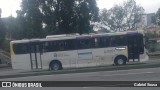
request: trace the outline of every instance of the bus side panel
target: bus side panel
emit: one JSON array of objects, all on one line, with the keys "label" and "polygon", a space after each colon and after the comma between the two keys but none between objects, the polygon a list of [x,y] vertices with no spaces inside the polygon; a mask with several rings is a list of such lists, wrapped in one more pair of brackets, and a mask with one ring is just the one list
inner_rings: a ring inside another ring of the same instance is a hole
[{"label": "bus side panel", "polygon": [[46,52],[41,55],[42,65],[42,69],[49,69],[49,65],[52,60],[56,60],[58,58],[54,57],[54,56],[53,52]]},{"label": "bus side panel", "polygon": [[59,60],[62,64],[62,66],[63,68],[76,67],[77,63],[77,50],[73,50],[69,51],[64,51],[50,52],[43,53],[41,57],[42,57],[42,68],[45,69],[49,69],[49,65],[52,60]]},{"label": "bus side panel", "polygon": [[77,50],[70,50],[68,51],[60,51],[54,52],[54,54],[57,59],[58,60],[62,63],[62,67],[65,68],[71,68],[69,67],[73,68],[71,67],[76,67],[77,63],[77,56],[78,58],[77,54]]},{"label": "bus side panel", "polygon": [[82,67],[95,66],[93,65],[92,65],[94,61],[93,62],[93,58],[92,54],[93,56],[92,49],[81,49],[79,50],[78,51],[78,56],[77,67]]},{"label": "bus side panel", "polygon": [[104,65],[104,63],[106,60],[104,53],[104,48],[97,48],[92,50],[93,52],[93,57],[94,63],[96,63],[95,67],[96,66]]},{"label": "bus side panel", "polygon": [[15,55],[11,56],[12,66],[13,69],[18,69],[27,70],[31,70],[30,56],[29,54],[22,54],[18,55]]},{"label": "bus side panel", "polygon": [[117,56],[122,55],[126,57],[128,60],[128,47],[126,46],[117,46],[119,47],[115,47],[115,50],[113,60],[114,61]]},{"label": "bus side panel", "polygon": [[115,47],[107,47],[109,48],[105,48],[104,51],[105,58],[104,65],[111,64],[115,63],[114,62],[113,58],[115,55]]}]

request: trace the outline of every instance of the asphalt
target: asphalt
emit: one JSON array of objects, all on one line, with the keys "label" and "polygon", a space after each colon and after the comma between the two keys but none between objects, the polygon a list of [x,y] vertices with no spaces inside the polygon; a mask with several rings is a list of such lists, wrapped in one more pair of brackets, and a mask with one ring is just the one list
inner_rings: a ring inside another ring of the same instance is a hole
[{"label": "asphalt", "polygon": [[74,73],[81,73],[90,72],[105,71],[123,70],[134,69],[150,68],[153,68],[160,67],[160,56],[152,56],[149,61],[144,62],[140,62],[128,63],[127,65],[119,66],[114,66],[108,65],[108,66],[92,67],[81,68],[67,69],[57,71],[41,70],[26,71],[18,70],[13,70],[10,66],[6,65],[0,65],[0,79],[9,78],[22,77],[33,76],[46,75],[59,74]]},{"label": "asphalt", "polygon": [[10,66],[6,64],[0,64],[0,69],[3,68],[9,68]]}]

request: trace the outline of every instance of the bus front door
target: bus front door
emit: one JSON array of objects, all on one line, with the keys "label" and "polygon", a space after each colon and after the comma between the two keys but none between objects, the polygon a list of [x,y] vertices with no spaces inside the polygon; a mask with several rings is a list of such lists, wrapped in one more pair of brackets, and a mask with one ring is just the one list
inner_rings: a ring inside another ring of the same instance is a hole
[{"label": "bus front door", "polygon": [[31,69],[42,69],[42,65],[41,54],[42,56],[41,50],[42,48],[41,47],[42,45],[38,42],[31,42],[30,45],[30,57],[31,65]]},{"label": "bus front door", "polygon": [[92,49],[91,49],[94,45],[93,41],[95,40],[90,38],[85,38],[83,39],[77,39],[78,43],[77,41],[78,45],[79,46],[77,46],[79,50],[77,50],[78,54],[77,67],[84,67],[93,66],[94,61],[93,60],[93,56]]},{"label": "bus front door", "polygon": [[92,63],[94,63],[92,57],[92,51],[89,49],[85,49],[87,50],[78,50],[78,56],[77,67],[86,67],[91,66]]}]

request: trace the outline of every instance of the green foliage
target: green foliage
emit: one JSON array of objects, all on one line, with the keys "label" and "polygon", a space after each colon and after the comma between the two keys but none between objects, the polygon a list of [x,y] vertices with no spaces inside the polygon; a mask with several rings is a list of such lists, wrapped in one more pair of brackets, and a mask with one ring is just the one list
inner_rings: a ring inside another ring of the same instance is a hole
[{"label": "green foliage", "polygon": [[155,24],[156,24],[156,15],[153,15],[151,18],[151,22]]},{"label": "green foliage", "polygon": [[117,5],[116,5],[112,8],[108,10],[104,9],[102,11],[100,14],[101,23],[106,26],[108,30],[119,31],[124,30],[122,31],[127,30],[134,30],[136,29],[136,25],[139,21],[140,23],[141,17],[141,16],[144,12],[144,11],[143,7],[140,6],[136,4],[137,3],[133,0],[126,0],[128,1],[124,1],[123,4]]},{"label": "green foliage", "polygon": [[160,27],[160,8],[159,8],[156,14],[156,22]]},{"label": "green foliage", "polygon": [[17,11],[17,14],[18,18],[17,16],[18,21],[21,26],[22,32],[22,38],[38,38],[43,37],[42,22],[42,14],[39,8],[39,0],[22,0],[22,4],[21,6],[22,10],[21,11]]},{"label": "green foliage", "polygon": [[0,48],[4,47],[3,46],[3,43],[5,39],[5,31],[6,29],[4,24],[1,18],[0,19]]},{"label": "green foliage", "polygon": [[94,30],[90,24],[90,22],[96,21],[98,17],[98,8],[96,5],[96,0],[22,0],[21,10],[17,11],[18,16],[17,19],[21,29],[23,38],[40,38],[45,36],[49,34],[61,34],[76,33],[80,33],[80,34],[84,33],[88,33]]},{"label": "green foliage", "polygon": [[4,18],[3,19],[4,25],[5,23],[6,31],[6,37],[9,39],[21,39],[22,35],[22,32],[20,28],[20,24],[18,23],[17,18],[15,18],[11,16],[10,17]]},{"label": "green foliage", "polygon": [[153,33],[155,34],[151,33],[149,33],[145,35],[149,38],[158,38],[159,36],[160,35]]}]

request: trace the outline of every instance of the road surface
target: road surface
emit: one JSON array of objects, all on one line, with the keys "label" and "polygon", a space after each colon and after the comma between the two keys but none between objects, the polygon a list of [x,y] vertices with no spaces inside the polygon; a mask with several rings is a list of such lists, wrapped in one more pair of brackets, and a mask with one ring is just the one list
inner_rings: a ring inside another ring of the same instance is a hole
[{"label": "road surface", "polygon": [[136,80],[141,81],[160,81],[160,68],[146,68],[144,69],[138,69],[124,70],[108,71],[91,72],[85,73],[76,73],[62,74],[48,75],[34,76],[22,77],[10,78],[0,79],[2,81],[138,81]]},{"label": "road surface", "polygon": [[[0,79],[0,81],[160,81],[160,68],[147,68],[143,69],[138,69],[126,70],[108,71],[91,72],[85,73],[75,73],[55,75],[51,75],[33,76],[24,77],[10,78]],[[109,90],[107,89],[112,90],[151,90],[149,89],[159,90],[160,88],[158,87],[120,87],[122,88],[114,87],[71,87],[54,87],[52,88],[24,88],[22,89],[25,90],[45,90],[43,89],[48,90]],[[21,90],[22,88],[3,88],[3,90]]]}]

